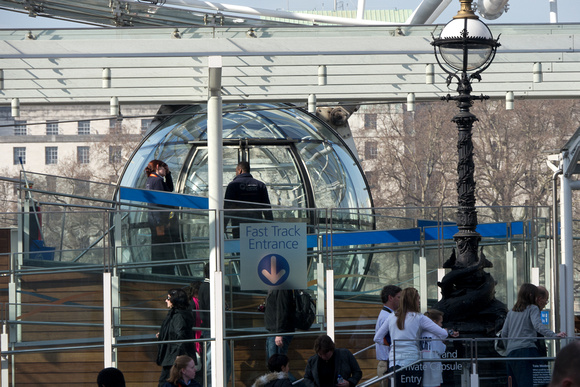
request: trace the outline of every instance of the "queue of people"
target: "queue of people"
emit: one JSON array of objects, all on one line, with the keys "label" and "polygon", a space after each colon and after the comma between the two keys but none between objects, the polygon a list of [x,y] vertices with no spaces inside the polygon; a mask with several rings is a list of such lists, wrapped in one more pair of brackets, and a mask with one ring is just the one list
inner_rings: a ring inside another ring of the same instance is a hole
[{"label": "queue of people", "polygon": [[[381,290],[382,308],[378,316],[374,338],[378,363],[377,376],[381,377],[388,373],[395,372],[395,386],[440,386],[443,380],[440,366],[423,367],[415,366],[421,358],[434,362],[445,352],[444,340],[449,336],[458,338],[459,332],[442,328],[443,314],[436,310],[429,310],[424,314],[420,314],[420,296],[415,288],[401,289],[390,284]],[[200,368],[199,348],[190,339],[199,338],[200,321],[195,317],[200,315],[201,309],[198,298],[200,283],[192,283],[189,296],[183,289],[170,289],[164,303],[170,309],[157,335],[160,341],[177,341],[173,343],[160,343],[156,363],[163,368],[159,381],[159,387],[201,386],[195,379],[196,373]],[[541,337],[566,337],[565,333],[554,333],[541,323],[540,311],[548,301],[547,291],[528,283],[521,285],[515,305],[506,317],[501,336],[507,339],[507,358],[542,357],[538,344],[545,346]],[[357,361],[348,349],[336,347],[333,340],[327,335],[320,335],[314,342],[314,355],[308,359],[303,381],[305,387],[354,387],[362,379],[362,373]],[[271,345],[276,349],[271,353],[268,345],[268,368],[270,372],[258,378],[252,387],[290,387],[295,380],[290,371],[289,359],[287,355],[288,346],[272,340]],[[533,361],[514,360],[506,362],[508,377],[512,387],[533,386]],[[567,373],[555,369],[568,368],[570,361],[559,360],[561,367],[555,368],[553,386],[574,386],[567,382],[575,377],[575,372]],[[120,376],[113,370],[104,369],[102,377]],[[388,379],[381,380],[381,386],[388,386]],[[196,306],[190,307],[190,299]],[[103,386],[110,387],[103,381]]]},{"label": "queue of people", "polygon": [[[413,288],[402,289],[394,285],[386,285],[381,292],[382,308],[377,317],[374,340],[376,344],[377,376],[381,377],[395,371],[395,386],[439,386],[442,382],[441,372],[433,372],[437,367],[421,367],[416,364],[420,359],[437,360],[445,351],[444,340],[449,336],[458,338],[459,332],[442,328],[443,314],[436,310],[430,310],[424,315],[420,313],[420,299],[418,291]],[[546,356],[546,347],[542,337],[566,337],[565,333],[554,333],[542,324],[539,314],[548,301],[549,294],[545,288],[526,283],[521,286],[516,303],[508,314],[500,335],[507,340],[507,358],[540,358]],[[268,293],[265,326],[268,331],[277,335],[269,336],[266,344],[269,373],[259,378],[253,387],[284,387],[296,380],[289,370],[288,349],[295,328],[292,323],[292,290],[273,290]],[[205,267],[205,281],[193,285],[189,296],[181,289],[171,289],[166,300],[169,311],[157,335],[160,340],[165,341],[207,337],[209,325],[209,272]],[[239,238],[239,220],[273,221],[266,185],[251,175],[249,162],[241,161],[236,168],[236,176],[228,185],[225,196],[226,224],[231,224],[233,237]],[[354,356],[346,349],[336,348],[330,336],[323,335],[314,340],[315,355],[308,360],[303,383],[308,387],[352,387],[360,381],[362,374]],[[206,354],[201,353],[200,343],[184,343],[159,344],[157,364],[163,367],[158,387],[190,385],[203,362],[209,380],[210,376],[209,348]],[[161,245],[177,241],[171,226],[171,212],[150,212],[149,217],[152,239],[152,260],[164,260],[168,249]],[[173,191],[173,182],[168,165],[159,160],[152,160],[144,171],[147,177],[146,188],[169,192]],[[512,387],[533,386],[532,373],[534,365],[540,362],[512,360],[507,362],[507,374]],[[162,274],[172,274],[173,270],[160,265],[152,272]],[[383,377],[380,387],[389,387],[389,379]],[[231,359],[227,359],[227,369],[231,370]],[[256,210],[251,212],[239,211],[248,208]]]}]

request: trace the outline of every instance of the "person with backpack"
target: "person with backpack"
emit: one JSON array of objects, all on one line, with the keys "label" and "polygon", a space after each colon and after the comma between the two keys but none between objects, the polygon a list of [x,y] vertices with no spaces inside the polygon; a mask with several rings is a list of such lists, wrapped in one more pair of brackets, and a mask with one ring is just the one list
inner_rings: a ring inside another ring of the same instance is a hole
[{"label": "person with backpack", "polygon": [[266,343],[267,356],[268,360],[273,354],[281,354],[286,355],[293,336],[288,334],[295,332],[295,308],[294,291],[289,289],[269,290],[266,300],[264,315],[264,321],[265,327],[270,333],[281,334],[274,336],[268,336]]}]

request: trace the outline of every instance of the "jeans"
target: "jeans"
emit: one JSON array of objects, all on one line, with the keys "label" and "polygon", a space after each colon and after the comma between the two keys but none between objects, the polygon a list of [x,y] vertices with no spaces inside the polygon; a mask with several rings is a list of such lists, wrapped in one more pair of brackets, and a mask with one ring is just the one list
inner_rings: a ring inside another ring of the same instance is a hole
[{"label": "jeans", "polygon": [[[212,366],[211,361],[211,355],[212,343],[207,342],[207,350],[205,356],[206,360],[205,365],[205,370],[207,381],[207,386],[211,387]],[[229,341],[225,341],[225,354],[226,378],[225,380],[226,386],[229,381],[232,371],[232,364],[231,351]],[[207,338],[211,337],[209,331],[205,331],[202,333],[202,337]]]},{"label": "jeans", "polygon": [[275,336],[268,336],[266,342],[267,356],[267,360],[274,354],[282,354],[287,355],[288,350],[290,343],[292,340],[293,336],[282,336],[283,345],[280,347],[277,346],[275,342]]},{"label": "jeans", "polygon": [[[515,361],[507,361],[507,375],[512,378],[512,387],[530,387],[534,386],[533,379],[533,364],[539,363],[538,361],[528,360],[519,360]],[[530,347],[528,348],[522,348],[511,351],[507,356],[508,358],[521,357],[539,357],[539,350],[535,347]]]}]

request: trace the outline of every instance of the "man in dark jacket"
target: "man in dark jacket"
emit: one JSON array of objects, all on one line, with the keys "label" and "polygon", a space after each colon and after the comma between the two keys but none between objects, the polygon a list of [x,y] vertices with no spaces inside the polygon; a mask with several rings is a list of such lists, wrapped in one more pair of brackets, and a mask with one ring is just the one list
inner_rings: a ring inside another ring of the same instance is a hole
[{"label": "man in dark jacket", "polygon": [[[266,307],[264,315],[264,320],[265,328],[271,333],[290,333],[295,331],[294,316],[295,308],[293,290],[270,290],[266,299]],[[276,354],[287,354],[289,345],[293,337],[292,335],[281,335],[277,336],[269,336],[266,341],[267,349],[267,359]]]},{"label": "man in dark jacket", "polygon": [[[250,173],[250,166],[248,162],[242,161],[236,166],[236,176],[226,187],[224,206],[226,218],[226,225],[231,222],[233,228],[232,232],[235,239],[240,237],[239,223],[251,222],[253,218],[260,220],[264,219],[272,221],[273,219],[270,202],[266,185],[262,182],[254,178]],[[240,209],[260,209],[257,211],[235,211]]]},{"label": "man in dark jacket", "polygon": [[362,378],[362,372],[358,363],[354,356],[348,349],[340,348],[335,348],[335,344],[328,335],[321,335],[315,340],[314,349],[316,354],[308,360],[304,375],[304,380],[306,387],[355,387]]}]

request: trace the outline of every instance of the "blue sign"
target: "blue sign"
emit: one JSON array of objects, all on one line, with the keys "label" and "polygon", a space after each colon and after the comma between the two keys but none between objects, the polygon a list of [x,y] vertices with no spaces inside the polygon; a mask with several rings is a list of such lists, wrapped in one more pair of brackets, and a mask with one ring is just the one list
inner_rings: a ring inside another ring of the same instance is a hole
[{"label": "blue sign", "polygon": [[241,290],[300,289],[307,288],[307,245],[306,224],[293,222],[286,223],[279,222],[275,223],[240,223],[240,274]]},{"label": "blue sign", "polygon": [[540,312],[541,316],[541,320],[542,324],[547,325],[549,325],[549,311],[547,310],[543,310]]},{"label": "blue sign", "polygon": [[277,286],[283,284],[288,278],[290,274],[290,266],[287,260],[283,256],[276,254],[268,254],[258,263],[258,276],[267,286]]}]

